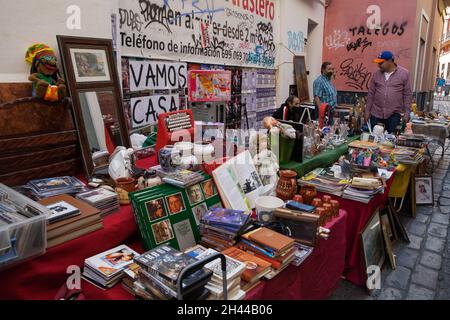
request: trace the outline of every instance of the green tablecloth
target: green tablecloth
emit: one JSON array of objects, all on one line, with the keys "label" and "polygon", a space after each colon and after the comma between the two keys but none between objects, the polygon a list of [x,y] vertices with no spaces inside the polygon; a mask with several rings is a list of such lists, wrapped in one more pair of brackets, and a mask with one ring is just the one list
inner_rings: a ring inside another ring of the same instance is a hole
[{"label": "green tablecloth", "polygon": [[303,161],[303,163],[293,162],[285,163],[280,165],[281,169],[286,170],[292,170],[297,171],[298,177],[302,177],[306,174],[317,168],[321,168],[329,166],[338,160],[340,157],[348,152],[348,145],[355,140],[359,140],[360,136],[354,136],[356,137],[349,138],[348,141],[339,147],[332,150],[325,151],[310,159]]}]

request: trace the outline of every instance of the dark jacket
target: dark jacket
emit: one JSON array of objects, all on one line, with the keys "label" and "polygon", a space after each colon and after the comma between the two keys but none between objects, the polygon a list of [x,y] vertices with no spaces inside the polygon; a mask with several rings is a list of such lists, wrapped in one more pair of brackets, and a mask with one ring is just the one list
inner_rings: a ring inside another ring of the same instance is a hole
[{"label": "dark jacket", "polygon": [[[299,121],[299,115],[297,109],[301,109],[299,108],[294,108],[290,109],[285,102],[284,104],[282,104],[280,108],[276,110],[272,117],[278,120],[292,121],[297,122]],[[285,112],[285,108],[287,109]]]}]

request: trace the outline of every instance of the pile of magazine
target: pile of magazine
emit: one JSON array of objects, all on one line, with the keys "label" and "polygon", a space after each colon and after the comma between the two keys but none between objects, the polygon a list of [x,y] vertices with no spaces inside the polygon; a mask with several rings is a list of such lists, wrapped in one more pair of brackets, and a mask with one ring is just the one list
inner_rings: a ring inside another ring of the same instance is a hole
[{"label": "pile of magazine", "polygon": [[424,158],[422,152],[421,154],[420,149],[415,148],[403,147],[397,147],[394,151],[395,159],[398,163],[405,164],[417,164],[423,161]]},{"label": "pile of magazine", "polygon": [[179,187],[184,188],[191,186],[200,182],[205,179],[201,173],[188,170],[177,170],[173,172],[164,171],[159,164],[158,165],[150,168],[155,171],[160,178],[166,183]]},{"label": "pile of magazine", "polygon": [[369,203],[371,199],[375,197],[376,195],[384,193],[384,185],[379,178],[364,178],[354,177],[351,183],[351,185],[347,186],[342,197],[343,198],[353,200],[364,203]]},{"label": "pile of magazine", "polygon": [[334,172],[319,168],[308,174],[298,181],[300,187],[308,185],[311,185],[315,187],[317,191],[318,191],[338,196],[342,196],[343,193],[346,186],[346,184],[341,182],[342,179],[334,177]]},{"label": "pile of magazine", "polygon": [[76,194],[84,191],[85,185],[81,181],[74,177],[67,176],[63,177],[59,177],[33,180],[29,182],[24,186],[29,189],[34,199],[38,200],[62,194]]},{"label": "pile of magazine", "polygon": [[100,288],[111,288],[124,277],[124,271],[133,263],[133,259],[139,255],[139,254],[125,245],[122,245],[92,257],[85,260],[84,264],[83,279]]},{"label": "pile of magazine", "polygon": [[[241,276],[246,270],[246,264],[226,255],[226,271],[227,299],[230,300],[242,300],[245,298],[246,292],[241,289]],[[213,272],[213,276],[207,284],[205,288],[209,290],[209,295],[208,300],[220,300],[224,299],[223,284],[223,275],[221,267],[221,260],[217,259],[205,265],[205,268]],[[197,246],[187,250],[186,254],[198,260],[202,260],[214,254],[218,253],[218,251],[211,249],[207,249],[201,246]]]},{"label": "pile of magazine", "polygon": [[[174,300],[178,299],[178,290],[177,285],[180,274],[184,269],[197,262],[197,260],[182,252],[176,250],[168,246],[164,245],[147,252],[135,259],[135,263],[140,267],[137,272],[134,287],[135,294],[139,297],[146,300]],[[183,300],[205,300],[209,297],[209,292],[205,287],[212,277],[212,271],[203,268],[196,271],[183,280],[182,285]]]},{"label": "pile of magazine", "polygon": [[220,251],[222,251],[236,244],[240,235],[247,232],[253,228],[252,222],[250,214],[237,210],[219,208],[215,208],[203,214],[200,223],[200,231],[202,238],[201,245]]},{"label": "pile of magazine", "polygon": [[118,197],[117,193],[107,190],[103,188],[99,188],[97,189],[77,194],[76,198],[85,202],[96,208],[101,212],[101,216],[103,217],[119,210],[120,206]]}]

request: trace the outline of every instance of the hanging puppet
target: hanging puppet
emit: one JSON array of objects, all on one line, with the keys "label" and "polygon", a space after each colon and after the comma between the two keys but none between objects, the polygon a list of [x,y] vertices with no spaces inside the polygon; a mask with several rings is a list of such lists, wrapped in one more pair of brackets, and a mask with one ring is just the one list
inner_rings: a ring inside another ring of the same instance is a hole
[{"label": "hanging puppet", "polygon": [[46,45],[41,43],[39,43],[28,48],[26,55],[26,61],[31,64],[31,68],[29,80],[33,82],[33,89],[32,96],[35,98],[40,98],[45,100],[54,102],[59,101],[67,97],[67,89],[64,81],[60,76],[57,65],[57,59],[54,50]]}]

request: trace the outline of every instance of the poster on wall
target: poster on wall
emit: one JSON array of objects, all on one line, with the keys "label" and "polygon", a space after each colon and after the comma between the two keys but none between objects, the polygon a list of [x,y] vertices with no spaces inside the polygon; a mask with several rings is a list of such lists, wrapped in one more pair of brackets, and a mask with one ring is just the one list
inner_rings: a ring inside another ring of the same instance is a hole
[{"label": "poster on wall", "polygon": [[179,95],[155,95],[149,96],[135,98],[131,98],[130,104],[131,124],[133,129],[145,126],[153,125],[157,124],[159,118],[159,114],[176,111],[180,111],[180,100]]},{"label": "poster on wall", "polygon": [[186,105],[185,101],[186,99],[185,93],[188,79],[186,63],[178,63],[167,61],[161,61],[123,57],[122,60],[122,70],[123,90],[125,114],[129,130],[134,132],[138,129],[143,128],[147,128],[158,123],[159,114],[185,109]]},{"label": "poster on wall", "polygon": [[275,0],[253,1],[182,0],[119,0],[118,33],[118,41],[123,56],[144,57],[155,59],[167,59],[193,62],[250,67],[275,68],[277,35],[274,29],[276,13]]},{"label": "poster on wall", "polygon": [[[335,84],[338,91],[367,92],[374,72],[378,71],[378,66],[372,61],[383,51],[390,51],[394,54],[396,63],[412,72],[413,49],[412,44],[417,45],[413,38],[416,21],[416,3],[407,6],[403,1],[378,0],[376,5],[372,6],[364,1],[332,1],[327,8],[327,18],[325,22],[323,54],[323,60],[332,62],[336,70],[336,77]],[[342,14],[342,12],[352,12],[352,19],[349,19],[348,15]]]},{"label": "poster on wall", "polygon": [[189,71],[188,78],[189,78],[188,89],[190,102],[217,102],[230,101],[231,97],[231,86],[232,78],[231,71],[211,70],[196,70],[194,71]]}]

